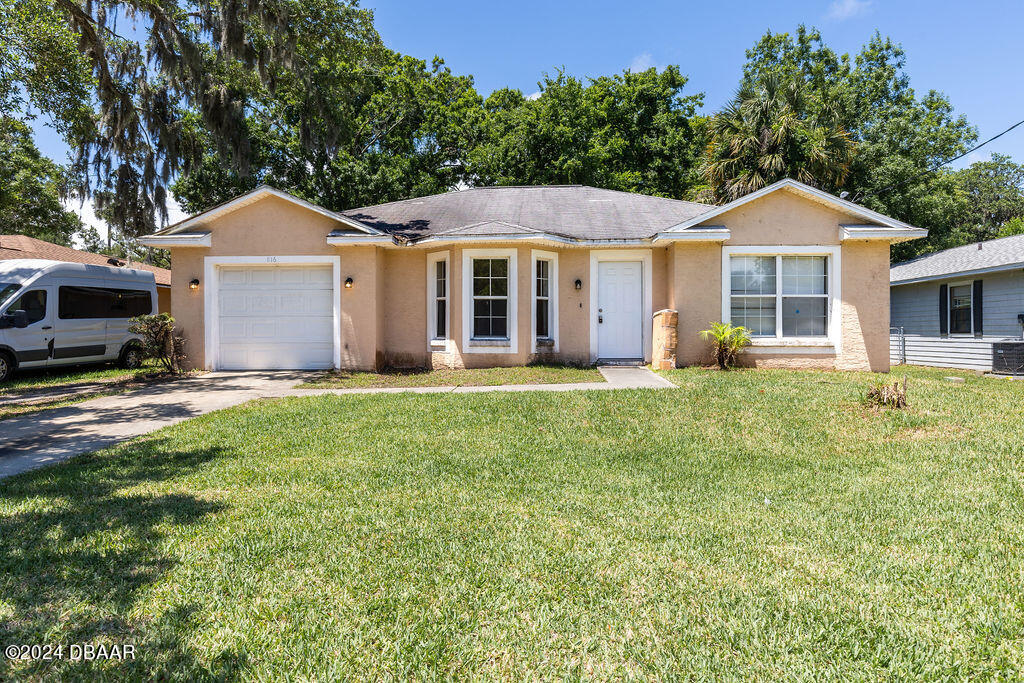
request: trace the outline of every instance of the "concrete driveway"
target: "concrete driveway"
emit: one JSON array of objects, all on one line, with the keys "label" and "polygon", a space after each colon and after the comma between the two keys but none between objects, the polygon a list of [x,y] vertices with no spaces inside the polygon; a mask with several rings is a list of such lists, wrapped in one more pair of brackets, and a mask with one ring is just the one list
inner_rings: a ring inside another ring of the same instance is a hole
[{"label": "concrete driveway", "polygon": [[75,455],[94,451],[156,430],[199,415],[259,398],[304,395],[414,392],[419,393],[454,393],[595,390],[675,387],[672,383],[644,368],[632,367],[602,367],[601,372],[607,382],[567,384],[336,390],[330,389],[296,389],[295,385],[313,373],[292,371],[216,372],[154,385],[112,396],[93,399],[68,407],[48,410],[0,421],[0,478],[63,461]]}]

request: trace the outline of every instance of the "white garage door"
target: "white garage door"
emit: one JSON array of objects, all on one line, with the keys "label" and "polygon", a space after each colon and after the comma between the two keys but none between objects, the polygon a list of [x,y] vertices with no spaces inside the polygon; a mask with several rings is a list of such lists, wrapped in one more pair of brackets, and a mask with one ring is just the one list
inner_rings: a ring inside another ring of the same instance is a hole
[{"label": "white garage door", "polygon": [[333,367],[333,267],[328,266],[277,266],[265,267],[243,266],[221,266],[219,270],[218,297],[218,367],[225,369],[320,369]]}]

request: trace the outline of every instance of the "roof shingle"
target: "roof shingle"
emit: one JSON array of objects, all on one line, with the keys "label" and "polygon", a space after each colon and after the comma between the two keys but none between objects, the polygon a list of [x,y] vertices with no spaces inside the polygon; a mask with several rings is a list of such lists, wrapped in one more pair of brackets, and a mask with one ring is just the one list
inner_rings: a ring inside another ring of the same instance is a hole
[{"label": "roof shingle", "polygon": [[[410,239],[418,239],[443,233],[452,234],[472,226],[489,226],[485,230],[520,228],[519,232],[541,231],[576,239],[631,239],[646,238],[694,216],[707,212],[712,206],[698,203],[584,186],[496,186],[475,188],[343,211],[344,215],[376,229]],[[494,223],[511,224],[500,228]]]},{"label": "roof shingle", "polygon": [[1015,266],[1024,266],[1024,235],[1017,235],[951,248],[892,265],[890,272],[890,280],[892,284],[934,279],[947,275],[1005,268],[1009,269]]}]

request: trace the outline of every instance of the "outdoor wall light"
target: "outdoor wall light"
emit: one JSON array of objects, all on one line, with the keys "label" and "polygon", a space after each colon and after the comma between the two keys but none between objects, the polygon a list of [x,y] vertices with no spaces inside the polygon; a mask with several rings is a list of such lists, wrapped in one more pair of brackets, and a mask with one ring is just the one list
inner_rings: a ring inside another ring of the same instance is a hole
[{"label": "outdoor wall light", "polygon": [[198,278],[193,278],[189,283],[189,287],[191,290],[195,290],[199,288],[200,282]]},{"label": "outdoor wall light", "polygon": [[576,279],[574,284],[576,290],[581,290],[582,288],[582,283],[581,279]]},{"label": "outdoor wall light", "polygon": [[353,280],[351,277],[347,277],[344,283],[344,287],[347,289],[351,289],[353,286]]}]

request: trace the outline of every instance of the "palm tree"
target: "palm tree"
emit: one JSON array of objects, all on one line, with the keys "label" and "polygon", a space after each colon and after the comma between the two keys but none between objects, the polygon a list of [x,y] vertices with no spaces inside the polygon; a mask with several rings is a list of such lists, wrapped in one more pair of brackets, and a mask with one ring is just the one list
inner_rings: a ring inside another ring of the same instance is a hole
[{"label": "palm tree", "polygon": [[831,190],[840,187],[848,174],[854,146],[851,136],[841,126],[836,112],[828,103],[810,103],[801,80],[767,77],[760,82],[744,84],[730,103],[712,118],[709,127],[711,138],[706,154],[703,170],[713,201],[731,201],[785,177],[792,177],[809,185]]}]

